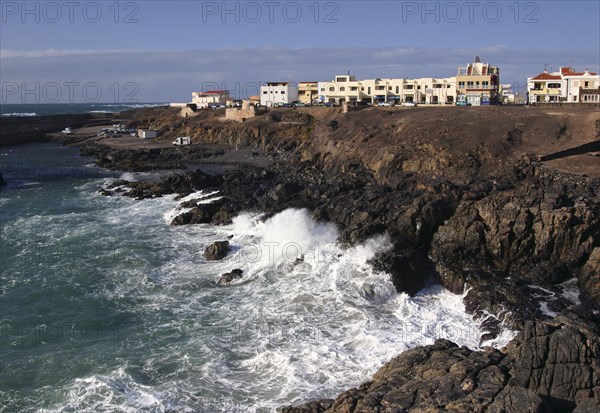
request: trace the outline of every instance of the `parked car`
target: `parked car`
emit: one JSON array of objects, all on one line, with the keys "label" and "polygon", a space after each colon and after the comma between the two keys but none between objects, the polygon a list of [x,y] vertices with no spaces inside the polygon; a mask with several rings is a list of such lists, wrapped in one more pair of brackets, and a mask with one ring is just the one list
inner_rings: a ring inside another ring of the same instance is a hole
[{"label": "parked car", "polygon": [[417,103],[410,101],[406,101],[408,102],[404,102],[403,101],[402,106],[409,107],[413,107],[417,106]]},{"label": "parked car", "polygon": [[460,101],[456,103],[456,106],[471,106],[471,103],[464,101]]},{"label": "parked car", "polygon": [[303,102],[295,102],[293,103],[294,107],[308,107],[309,105]]},{"label": "parked car", "polygon": [[382,101],[378,103],[378,106],[383,107],[391,107],[393,103],[389,102]]}]

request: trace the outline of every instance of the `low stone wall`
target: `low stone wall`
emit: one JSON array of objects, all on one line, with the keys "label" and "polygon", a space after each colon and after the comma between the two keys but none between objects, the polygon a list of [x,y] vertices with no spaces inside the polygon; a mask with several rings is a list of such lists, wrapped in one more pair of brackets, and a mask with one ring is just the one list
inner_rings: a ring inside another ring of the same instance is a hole
[{"label": "low stone wall", "polygon": [[251,107],[237,108],[227,108],[226,111],[225,120],[230,120],[239,122],[243,122],[248,119],[255,117],[267,111],[264,109],[259,109],[255,106],[249,106]]}]

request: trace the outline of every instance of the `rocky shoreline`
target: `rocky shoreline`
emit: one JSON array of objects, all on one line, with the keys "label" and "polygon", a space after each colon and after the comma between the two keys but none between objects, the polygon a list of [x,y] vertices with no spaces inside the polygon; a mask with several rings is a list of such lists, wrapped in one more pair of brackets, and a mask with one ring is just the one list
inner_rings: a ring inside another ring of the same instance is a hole
[{"label": "rocky shoreline", "polygon": [[[213,114],[185,121],[166,110],[147,110],[128,114],[130,127],[142,123],[163,130],[166,140],[178,135],[191,136],[196,145],[218,145],[225,151],[245,150],[274,161],[269,166],[251,165],[217,174],[208,174],[199,170],[169,176],[157,183],[118,181],[102,192],[106,195],[121,194],[141,199],[175,193],[186,196],[197,190],[217,190],[222,198],[212,204],[183,203],[188,210],[175,218],[172,225],[225,224],[242,211],[259,211],[269,216],[288,208],[308,208],[316,219],[337,224],[342,242],[350,246],[379,234],[387,234],[394,247],[373,259],[374,268],[389,273],[398,291],[413,294],[434,281],[458,294],[470,289],[464,300],[467,311],[485,320],[486,340],[508,326],[521,332],[506,349],[474,352],[444,341],[401,354],[383,367],[371,381],[334,399],[283,408],[283,412],[470,412],[475,411],[596,412],[600,398],[599,323],[600,294],[600,157],[576,150],[600,138],[600,120],[597,111],[580,109],[500,108],[416,108],[393,110],[372,109],[346,114],[323,110],[275,110],[240,124],[218,120]],[[96,144],[82,147],[85,154],[97,156],[99,165],[119,169],[180,167],[215,155],[192,150],[184,156],[170,148],[151,154]],[[580,292],[579,303],[569,300],[565,284],[574,278]],[[548,156],[569,150],[569,156]]]}]

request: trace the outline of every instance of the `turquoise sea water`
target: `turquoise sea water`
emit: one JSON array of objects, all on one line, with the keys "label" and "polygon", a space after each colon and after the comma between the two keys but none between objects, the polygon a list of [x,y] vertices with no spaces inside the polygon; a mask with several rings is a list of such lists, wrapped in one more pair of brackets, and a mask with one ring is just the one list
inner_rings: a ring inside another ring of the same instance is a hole
[{"label": "turquoise sea water", "polygon": [[[177,227],[168,224],[179,211],[173,196],[142,201],[98,195],[97,190],[115,178],[142,179],[153,176],[108,173],[93,166],[90,159],[79,157],[76,150],[52,144],[36,144],[1,148],[2,172],[9,184],[0,190],[1,272],[0,282],[0,412],[274,412],[276,406],[331,396],[369,379],[379,366],[399,352],[444,337],[477,349],[481,335],[479,324],[464,312],[461,297],[434,287],[412,298],[396,293],[386,274],[376,274],[365,261],[388,243],[382,237],[345,251],[336,244],[337,230],[333,226],[314,222],[305,210],[288,210],[262,223],[256,214],[244,214],[227,227],[204,225]],[[205,262],[202,253],[208,243],[231,236],[232,253],[222,262]],[[224,288],[216,283],[219,275],[235,268],[245,271],[242,280]],[[206,203],[220,195],[198,193],[188,197]],[[306,263],[294,267],[291,263],[302,253]]]}]

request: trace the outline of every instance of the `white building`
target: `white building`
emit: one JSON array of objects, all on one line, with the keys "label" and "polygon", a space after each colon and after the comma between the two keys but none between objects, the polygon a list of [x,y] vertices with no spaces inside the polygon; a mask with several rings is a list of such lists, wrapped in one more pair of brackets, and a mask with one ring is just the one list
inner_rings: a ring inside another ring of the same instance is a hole
[{"label": "white building", "polygon": [[381,102],[389,102],[393,103],[412,102],[423,104],[439,104],[454,103],[456,98],[456,81],[454,77],[446,78],[430,78],[410,79],[396,78],[384,79],[380,78],[357,80],[353,75],[337,75],[334,80],[329,82],[319,82],[318,88],[319,92],[319,101],[323,103],[364,102],[374,104]]},{"label": "white building", "polygon": [[292,83],[284,82],[269,82],[260,87],[260,104],[263,106],[271,107],[294,102],[298,99],[298,86]]},{"label": "white building", "polygon": [[576,72],[573,68],[567,67],[561,67],[559,72],[550,73],[546,70],[536,76],[528,78],[528,91],[529,103],[597,103],[600,86],[600,75],[589,71],[587,69],[583,72]]},{"label": "white building", "polygon": [[566,83],[566,98],[567,102],[580,103],[586,103],[585,98],[580,98],[581,92],[587,90],[597,89],[600,88],[600,76],[595,73],[591,72],[587,69],[583,72],[576,72],[571,68],[562,68],[561,66],[560,71],[562,78]]},{"label": "white building", "polygon": [[205,108],[209,106],[214,104],[219,105],[226,105],[230,99],[230,95],[228,90],[214,90],[216,91],[198,92],[192,92],[192,103],[196,104],[197,108]]}]

